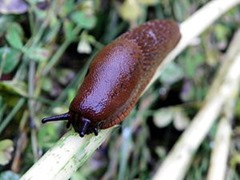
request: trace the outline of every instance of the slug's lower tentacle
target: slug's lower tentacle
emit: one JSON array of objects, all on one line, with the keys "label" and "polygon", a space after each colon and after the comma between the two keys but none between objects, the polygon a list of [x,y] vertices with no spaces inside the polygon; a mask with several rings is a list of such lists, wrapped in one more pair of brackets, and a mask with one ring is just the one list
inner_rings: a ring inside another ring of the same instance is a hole
[{"label": "slug's lower tentacle", "polygon": [[94,127],[96,128],[93,128],[93,132],[96,137],[98,134],[98,128]]},{"label": "slug's lower tentacle", "polygon": [[89,129],[90,121],[90,120],[83,118],[82,119],[82,126],[80,127],[78,132],[79,132],[80,137],[84,137],[84,136]]}]

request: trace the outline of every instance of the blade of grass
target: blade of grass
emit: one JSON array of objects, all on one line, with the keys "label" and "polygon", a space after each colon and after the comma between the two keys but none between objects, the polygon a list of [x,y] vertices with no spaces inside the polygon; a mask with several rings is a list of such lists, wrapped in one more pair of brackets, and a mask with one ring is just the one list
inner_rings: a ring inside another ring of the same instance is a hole
[{"label": "blade of grass", "polygon": [[[183,179],[187,170],[190,165],[191,160],[196,151],[209,131],[213,123],[214,123],[221,112],[222,107],[231,97],[233,93],[235,94],[239,90],[240,74],[239,68],[240,66],[240,51],[238,48],[237,52],[238,52],[237,56],[233,60],[226,58],[225,61],[230,61],[231,65],[227,68],[225,73],[217,73],[224,77],[222,83],[217,87],[213,85],[208,93],[215,92],[210,98],[208,95],[202,108],[193,119],[191,125],[184,132],[181,136],[168,155],[157,172],[154,177],[155,180],[160,179],[174,180],[177,179]],[[235,42],[239,42],[240,35]],[[216,77],[216,81],[220,78]],[[239,47],[238,44],[234,44]],[[171,172],[174,170],[174,173]]]},{"label": "blade of grass", "polygon": [[[223,116],[220,120],[217,130],[216,136],[214,140],[214,147],[211,155],[210,166],[208,171],[207,180],[216,180],[216,179],[220,180],[224,180],[226,176],[227,164],[228,157],[231,139],[231,132],[232,134],[231,123],[233,118],[236,100],[238,94],[236,91],[228,100],[225,106],[224,107],[224,112]],[[237,86],[235,89],[239,89]]]},{"label": "blade of grass", "polygon": [[2,132],[10,122],[19,110],[24,104],[26,100],[25,98],[21,98],[17,103],[12,110],[8,115],[2,122],[0,125],[0,135]]},{"label": "blade of grass", "polygon": [[62,137],[55,145],[54,149],[50,150],[36,163],[34,165],[21,179],[35,179],[33,180],[42,179],[70,179],[72,172],[76,171],[92,154],[95,150],[95,146],[96,147],[100,146],[105,139],[110,135],[112,128],[101,132],[98,136],[90,135],[85,138],[80,138],[77,133],[69,132]]}]

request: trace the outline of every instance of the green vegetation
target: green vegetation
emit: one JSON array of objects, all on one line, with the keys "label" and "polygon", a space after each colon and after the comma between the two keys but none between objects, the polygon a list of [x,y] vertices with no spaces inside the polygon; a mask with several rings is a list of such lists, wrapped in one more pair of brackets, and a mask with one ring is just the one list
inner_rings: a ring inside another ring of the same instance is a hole
[{"label": "green vegetation", "polygon": [[[65,123],[50,123],[45,125],[41,125],[41,119],[47,116],[66,112],[68,107],[84,77],[93,56],[103,47],[119,35],[131,28],[148,20],[169,18],[181,23],[210,1],[204,0],[193,1],[155,0],[132,0],[118,1],[90,0],[69,0],[65,1],[59,0],[46,1],[30,0],[15,0],[7,5],[5,1],[0,1],[0,141],[0,179],[18,179],[46,152],[68,131]],[[145,93],[131,114],[121,125],[114,129],[108,137],[89,159],[72,175],[72,179],[97,179],[101,178],[110,179],[150,179],[167,155],[182,133],[190,124],[192,119],[204,104],[204,100],[208,94],[213,81],[229,47],[235,33],[240,24],[239,15],[240,17],[239,7],[231,10],[212,25],[199,37],[192,40],[191,45],[187,48],[172,62],[167,65],[158,79]],[[218,123],[216,121],[193,158],[186,179],[205,179],[208,172],[211,153]],[[227,173],[227,177],[231,179],[240,179],[240,174],[238,170],[240,162],[239,143],[239,114],[240,104],[239,97],[236,97],[235,113],[231,119],[232,127],[232,133]],[[16,3],[19,5],[11,7],[11,3]]]}]

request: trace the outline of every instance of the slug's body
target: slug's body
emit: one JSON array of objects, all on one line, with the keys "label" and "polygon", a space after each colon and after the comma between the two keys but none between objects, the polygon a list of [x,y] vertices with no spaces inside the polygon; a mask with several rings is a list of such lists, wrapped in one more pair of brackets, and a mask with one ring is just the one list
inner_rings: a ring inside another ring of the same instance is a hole
[{"label": "slug's body", "polygon": [[98,129],[104,129],[112,126],[122,121],[127,116],[134,106],[154,74],[159,65],[166,56],[176,45],[180,38],[180,34],[178,26],[174,21],[166,20],[154,20],[146,23],[125,33],[104,48],[97,54],[89,68],[89,71],[71,104],[68,112],[64,114],[42,119],[43,123],[50,121],[64,120],[68,120],[68,126],[72,125],[74,129],[82,137],[86,134],[94,133],[96,136],[98,133]]}]

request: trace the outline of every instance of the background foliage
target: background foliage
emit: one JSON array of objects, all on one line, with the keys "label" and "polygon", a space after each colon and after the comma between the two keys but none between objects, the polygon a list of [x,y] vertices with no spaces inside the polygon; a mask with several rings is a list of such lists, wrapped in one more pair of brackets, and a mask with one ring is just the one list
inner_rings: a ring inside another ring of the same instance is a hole
[{"label": "background foliage", "polygon": [[[189,0],[182,1],[166,0],[128,0],[122,1],[88,0],[58,0],[50,1],[26,0],[28,1],[16,0],[7,2],[0,1],[0,139],[0,163],[1,179],[12,178],[18,179],[41,155],[54,145],[57,140],[66,132],[65,123],[52,123],[42,126],[41,118],[51,115],[66,112],[70,103],[83,79],[93,55],[119,35],[129,29],[148,20],[168,18],[181,22],[209,1],[204,0],[193,1]],[[222,17],[200,37],[193,40],[191,47],[187,48],[175,61],[166,67],[156,83],[147,91],[131,114],[99,149],[90,160],[73,175],[72,179],[86,178],[91,179],[103,178],[108,179],[130,179],[137,178],[146,179],[150,178],[156,169],[200,107],[219,65],[232,37],[240,22],[239,8],[235,8]],[[204,179],[209,165],[209,158],[215,133],[215,126],[214,126],[197,153],[186,179]],[[239,145],[238,141],[239,133],[239,113],[235,114],[233,126],[233,135],[228,176],[239,179]],[[238,101],[237,112],[240,103]]]}]

